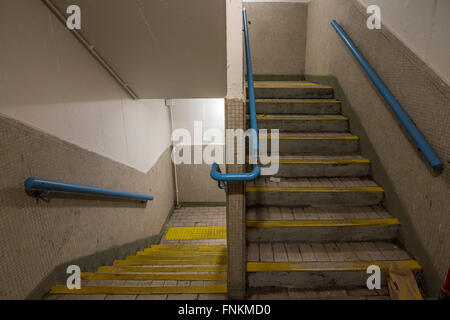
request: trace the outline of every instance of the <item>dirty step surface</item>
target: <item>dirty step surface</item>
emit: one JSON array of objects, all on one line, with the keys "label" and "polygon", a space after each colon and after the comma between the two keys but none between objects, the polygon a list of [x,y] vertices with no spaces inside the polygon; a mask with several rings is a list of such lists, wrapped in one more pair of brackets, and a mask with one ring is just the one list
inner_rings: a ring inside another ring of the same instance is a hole
[{"label": "dirty step surface", "polygon": [[374,206],[372,207],[332,207],[328,208],[312,207],[251,207],[247,209],[247,240],[256,242],[279,241],[356,241],[379,240],[390,240],[396,238],[399,225],[399,221],[391,216],[381,207]]}]

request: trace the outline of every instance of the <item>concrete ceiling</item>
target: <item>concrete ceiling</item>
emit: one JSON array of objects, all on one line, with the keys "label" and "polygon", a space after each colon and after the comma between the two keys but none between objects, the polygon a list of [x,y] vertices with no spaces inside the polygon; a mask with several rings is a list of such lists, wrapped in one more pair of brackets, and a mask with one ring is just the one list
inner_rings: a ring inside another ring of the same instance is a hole
[{"label": "concrete ceiling", "polygon": [[80,5],[82,26],[80,32],[96,49],[140,98],[191,98],[224,97],[226,93],[226,21],[225,0],[65,0],[53,0],[54,4],[64,13],[70,4]]}]

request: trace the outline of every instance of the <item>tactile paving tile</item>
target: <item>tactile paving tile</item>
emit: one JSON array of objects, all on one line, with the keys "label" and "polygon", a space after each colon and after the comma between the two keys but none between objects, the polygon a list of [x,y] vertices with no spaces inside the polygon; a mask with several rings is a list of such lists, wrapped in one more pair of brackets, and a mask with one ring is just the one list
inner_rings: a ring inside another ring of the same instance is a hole
[{"label": "tactile paving tile", "polygon": [[187,240],[210,239],[226,239],[226,226],[209,226],[207,227],[175,227],[169,228],[166,234],[165,240]]}]

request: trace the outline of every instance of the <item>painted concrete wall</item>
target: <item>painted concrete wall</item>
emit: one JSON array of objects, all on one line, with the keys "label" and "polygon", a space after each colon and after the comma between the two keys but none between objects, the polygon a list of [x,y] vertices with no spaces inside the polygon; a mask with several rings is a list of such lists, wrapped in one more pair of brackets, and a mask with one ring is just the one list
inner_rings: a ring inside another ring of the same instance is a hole
[{"label": "painted concrete wall", "polygon": [[[314,0],[309,3],[308,20],[308,38],[306,58],[306,69],[307,79],[328,83],[338,88],[337,97],[344,100],[344,112],[351,117],[351,131],[361,137],[362,151],[365,156],[371,159],[374,179],[385,189],[385,207],[402,222],[401,237],[408,250],[417,258],[424,268],[426,284],[430,294],[436,294],[444,278],[450,264],[450,173],[449,169],[450,157],[450,132],[447,127],[450,117],[450,88],[444,85],[430,69],[386,28],[379,30],[368,30],[366,26],[367,17],[365,8],[356,0]],[[390,109],[344,44],[330,25],[331,19],[336,19],[343,27],[399,101],[444,162],[444,169],[441,173],[431,171],[428,164]]]},{"label": "painted concrete wall", "polygon": [[242,0],[226,0],[226,35],[227,39],[226,43],[227,61],[227,92],[226,97],[229,99],[239,99],[243,98],[244,94],[243,69],[243,48],[243,29],[242,6]]},{"label": "painted concrete wall", "polygon": [[[191,136],[191,141],[181,141],[182,145],[188,146],[187,150],[191,152],[192,164],[181,164],[177,165],[177,178],[179,193],[179,201],[182,203],[218,203],[225,202],[225,192],[217,187],[217,182],[211,179],[210,174],[211,164],[203,159],[201,164],[194,164],[194,155],[197,150],[202,155],[207,146],[214,145],[223,153],[224,147],[224,142],[223,138],[224,132],[224,99],[221,98],[217,99],[183,99],[173,100],[173,130],[182,129],[187,130]],[[201,126],[204,135],[209,129],[221,134],[222,138],[213,143],[204,139],[196,134],[194,127],[195,122]]]},{"label": "painted concrete wall", "polygon": [[303,2],[274,2],[270,1],[260,2],[247,2],[243,3],[248,13],[250,42],[252,55],[253,71],[255,75],[303,75],[305,63],[306,35],[307,12],[308,4]]},{"label": "painted concrete wall", "polygon": [[[95,271],[98,266],[112,264],[114,258],[124,257],[158,240],[159,233],[174,204],[174,180],[170,155],[169,113],[162,100],[130,101],[126,94],[47,9],[40,1],[14,0],[2,0],[0,14],[0,117],[0,170],[2,177],[0,184],[0,249],[2,259],[0,263],[0,299],[40,298],[53,284],[65,282],[67,264],[77,264],[85,271]],[[155,200],[144,206],[136,202],[53,194],[48,201],[38,201],[24,192],[23,181],[30,176],[38,177],[137,193],[154,195]]]},{"label": "painted concrete wall", "polygon": [[226,97],[226,30],[225,0],[191,0],[187,1],[173,0],[156,1],[102,0],[53,0],[63,12],[71,4],[78,4],[82,11],[82,27],[80,31],[86,38],[137,94],[142,98],[195,98]]},{"label": "painted concrete wall", "polygon": [[425,62],[445,81],[450,85],[450,41],[443,39],[449,39],[450,21],[449,17],[450,13],[450,1],[446,0],[429,0],[425,1],[421,0],[358,0],[365,5],[378,5],[381,9],[382,22],[407,46],[421,58]]},{"label": "painted concrete wall", "polygon": [[170,145],[169,114],[163,100],[131,100],[123,90],[113,79],[88,53],[40,1],[4,0],[0,13],[0,43],[6,44],[0,52],[0,112],[81,147],[120,162],[143,172],[147,172],[156,162],[164,151]]}]

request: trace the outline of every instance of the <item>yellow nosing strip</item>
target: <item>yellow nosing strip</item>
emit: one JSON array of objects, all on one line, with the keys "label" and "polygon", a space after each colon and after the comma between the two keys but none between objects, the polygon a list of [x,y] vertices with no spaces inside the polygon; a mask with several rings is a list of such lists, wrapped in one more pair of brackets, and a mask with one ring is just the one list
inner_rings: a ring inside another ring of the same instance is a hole
[{"label": "yellow nosing strip", "polygon": [[336,193],[349,193],[354,192],[361,193],[365,193],[384,192],[384,189],[380,187],[284,187],[286,188],[278,187],[246,187],[246,192],[295,192],[302,193],[300,192],[307,193],[313,192]]},{"label": "yellow nosing strip", "polygon": [[217,258],[209,259],[198,258],[178,260],[173,259],[169,260],[142,259],[138,259],[116,260],[114,261],[113,265],[118,266],[139,266],[162,265],[222,265],[227,263],[226,257]]},{"label": "yellow nosing strip", "polygon": [[314,272],[337,271],[366,271],[368,266],[373,265],[379,266],[381,270],[386,270],[394,263],[412,270],[420,270],[421,268],[420,264],[414,260],[402,260],[398,261],[360,261],[338,262],[335,261],[331,262],[247,262],[247,272]]},{"label": "yellow nosing strip", "polygon": [[[350,119],[347,117],[342,116],[328,117],[321,117],[315,116],[317,117],[309,116],[297,116],[275,117],[270,117],[262,115],[258,115],[256,120],[273,121],[347,121]],[[251,119],[249,118],[251,117],[247,116],[247,120]]]},{"label": "yellow nosing strip", "polygon": [[[334,89],[332,88],[334,87],[317,84],[311,83],[254,83],[254,87],[255,89],[268,88],[280,88],[285,89],[292,88],[298,88],[319,89]],[[248,84],[246,84],[247,89],[248,88]]]},{"label": "yellow nosing strip", "polygon": [[70,290],[64,285],[53,286],[50,292],[52,294],[126,294],[181,294],[188,293],[192,294],[201,293],[227,293],[227,285],[194,286],[176,286],[154,287],[137,287],[115,286],[83,286],[79,289]]},{"label": "yellow nosing strip", "polygon": [[[261,164],[279,163],[280,164],[313,164],[334,165],[357,164],[369,164],[371,160],[365,159],[341,159],[331,160],[309,159],[294,159],[278,160],[264,159],[260,159]],[[249,161],[247,158],[246,162],[249,163]]]},{"label": "yellow nosing strip", "polygon": [[[279,136],[279,140],[359,140],[359,136]],[[260,139],[264,139],[271,140],[271,136],[261,136]]]},{"label": "yellow nosing strip", "polygon": [[225,245],[178,245],[174,244],[176,245],[152,245],[151,248],[148,248],[145,250],[150,249],[162,249],[167,250],[165,249],[184,250],[214,250],[225,249],[228,247]]},{"label": "yellow nosing strip", "polygon": [[[258,103],[269,103],[280,104],[284,103],[284,104],[288,103],[305,104],[342,104],[342,101],[336,100],[328,100],[322,99],[324,100],[318,99],[311,100],[303,99],[256,99],[255,102]],[[246,102],[248,103],[249,101],[247,98]]]},{"label": "yellow nosing strip", "polygon": [[126,260],[182,260],[201,259],[205,260],[210,259],[222,258],[226,257],[226,253],[211,253],[207,255],[202,255],[186,253],[181,253],[177,255],[165,255],[161,254],[155,255],[156,254],[140,255],[131,255],[126,257]]},{"label": "yellow nosing strip", "polygon": [[227,267],[223,265],[218,265],[216,266],[198,266],[166,267],[149,267],[127,266],[103,266],[98,268],[98,272],[109,273],[127,273],[125,272],[134,273],[155,273],[184,272],[227,272]]},{"label": "yellow nosing strip", "polygon": [[246,222],[247,227],[256,228],[278,228],[301,227],[345,227],[368,226],[382,226],[399,225],[400,223],[398,219],[392,218],[382,218],[380,219],[356,219],[342,220],[335,219],[331,220],[305,220],[283,221],[256,221],[250,220]]},{"label": "yellow nosing strip", "polygon": [[226,255],[226,249],[218,251],[190,251],[166,250],[167,251],[160,250],[154,250],[138,251],[135,255],[142,256],[163,256],[167,257],[176,256],[210,256],[214,255],[221,256]]},{"label": "yellow nosing strip", "polygon": [[84,280],[166,280],[189,281],[224,281],[227,277],[225,273],[207,274],[192,274],[180,273],[166,274],[158,273],[156,274],[140,273],[82,273],[80,277]]},{"label": "yellow nosing strip", "polygon": [[213,239],[226,239],[226,226],[209,226],[207,227],[175,227],[169,228],[165,236],[165,240],[190,240]]}]

